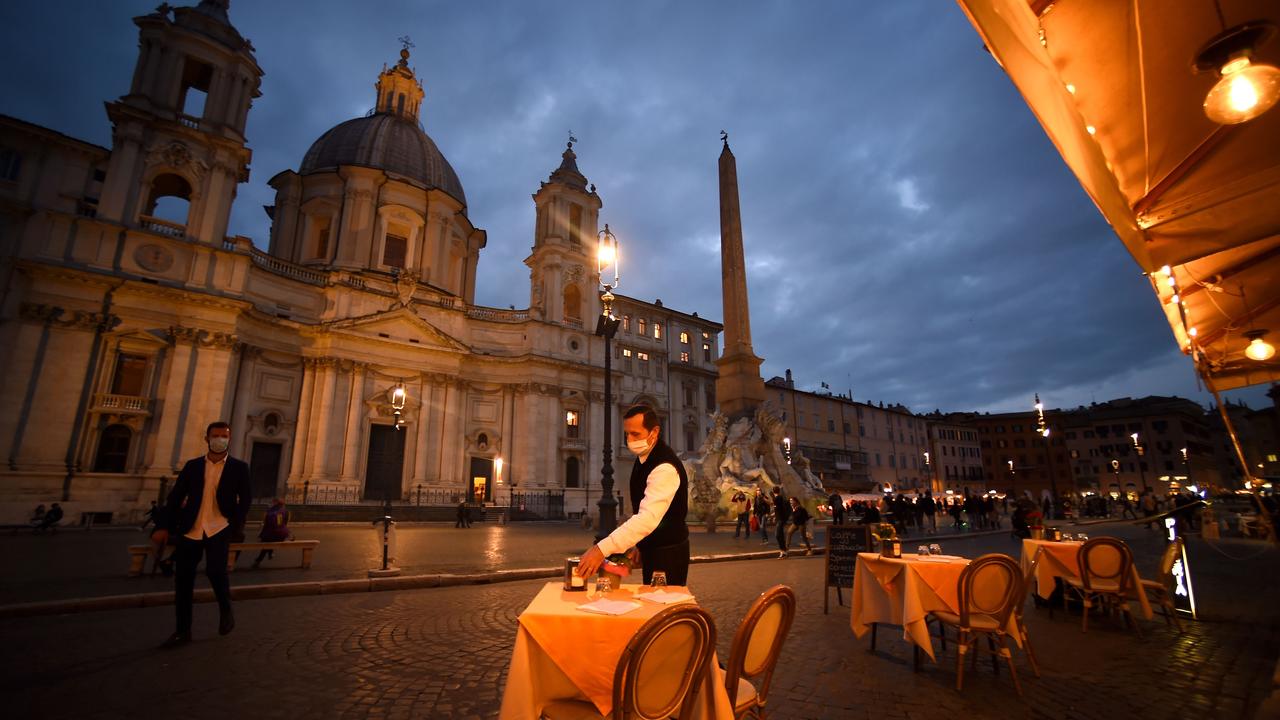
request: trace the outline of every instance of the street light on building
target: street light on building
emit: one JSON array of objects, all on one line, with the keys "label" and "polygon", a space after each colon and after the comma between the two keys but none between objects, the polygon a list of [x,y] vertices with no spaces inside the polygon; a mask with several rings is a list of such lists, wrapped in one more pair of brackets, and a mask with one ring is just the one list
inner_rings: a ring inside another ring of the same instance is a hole
[{"label": "street light on building", "polygon": [[784,456],[787,464],[791,464],[792,460],[792,442],[790,437],[783,437],[783,446]]},{"label": "street light on building", "polygon": [[1016,478],[1013,459],[1009,457],[1006,461],[1010,478],[1010,494],[1014,496],[1015,500],[1017,499],[1016,488]]},{"label": "street light on building", "polygon": [[1142,459],[1145,454],[1145,447],[1139,443],[1139,433],[1135,432],[1130,435],[1138,458],[1137,463],[1144,492],[1150,489],[1145,478],[1145,473],[1144,464]]},{"label": "street light on building", "polygon": [[394,428],[398,431],[403,424],[402,413],[405,407],[407,398],[407,392],[402,383],[398,382],[391,395],[391,403],[394,413]]},{"label": "street light on building", "polygon": [[599,526],[597,540],[604,538],[616,528],[616,509],[618,504],[613,492],[612,439],[612,417],[613,413],[611,351],[611,341],[619,327],[619,319],[612,314],[612,304],[616,297],[610,292],[620,284],[618,242],[607,224],[598,234],[597,261],[597,272],[602,288],[601,300],[603,313],[598,317],[595,334],[604,339],[604,389],[602,489],[601,498],[597,504],[599,511]]},{"label": "street light on building", "polygon": [[1052,467],[1052,455],[1050,443],[1051,430],[1045,420],[1043,406],[1036,392],[1034,406],[1038,414],[1037,423],[1039,433],[1043,438],[1045,449],[1046,469],[1050,483],[1053,502],[1053,516],[1058,517],[1058,508],[1060,501],[1056,488],[1056,481]]}]

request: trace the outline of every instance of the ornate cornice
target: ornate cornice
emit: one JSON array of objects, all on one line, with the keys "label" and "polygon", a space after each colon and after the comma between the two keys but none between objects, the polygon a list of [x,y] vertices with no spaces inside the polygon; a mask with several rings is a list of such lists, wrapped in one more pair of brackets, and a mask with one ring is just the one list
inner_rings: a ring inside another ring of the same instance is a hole
[{"label": "ornate cornice", "polygon": [[69,311],[61,307],[43,304],[25,303],[20,306],[20,316],[26,320],[44,323],[53,326],[70,329],[110,331],[122,323],[121,318],[113,314],[81,310]]},{"label": "ornate cornice", "polygon": [[167,336],[170,343],[187,342],[204,347],[210,347],[230,349],[239,349],[244,347],[237,334],[212,331],[178,325],[168,327]]}]

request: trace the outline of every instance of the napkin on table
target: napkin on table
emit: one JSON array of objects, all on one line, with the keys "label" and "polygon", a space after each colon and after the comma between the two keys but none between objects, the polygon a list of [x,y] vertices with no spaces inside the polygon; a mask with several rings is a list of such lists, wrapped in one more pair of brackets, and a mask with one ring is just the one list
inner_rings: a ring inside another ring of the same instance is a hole
[{"label": "napkin on table", "polygon": [[611,615],[621,615],[642,607],[641,603],[627,600],[612,600],[605,598],[601,598],[591,602],[576,606],[578,610],[600,614]]},{"label": "napkin on table", "polygon": [[636,598],[656,603],[665,604],[672,604],[694,600],[694,596],[688,593],[672,592],[664,590],[658,590],[651,592],[636,595]]}]

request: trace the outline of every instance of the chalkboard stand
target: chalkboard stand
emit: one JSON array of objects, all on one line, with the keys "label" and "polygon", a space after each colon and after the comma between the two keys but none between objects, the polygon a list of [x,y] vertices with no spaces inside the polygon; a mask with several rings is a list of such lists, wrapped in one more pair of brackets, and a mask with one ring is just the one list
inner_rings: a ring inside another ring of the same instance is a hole
[{"label": "chalkboard stand", "polygon": [[824,614],[829,613],[829,589],[835,587],[838,603],[843,607],[842,587],[853,588],[853,577],[857,553],[870,550],[870,532],[867,526],[855,526],[834,525],[827,527],[827,546],[825,555],[824,578]]}]

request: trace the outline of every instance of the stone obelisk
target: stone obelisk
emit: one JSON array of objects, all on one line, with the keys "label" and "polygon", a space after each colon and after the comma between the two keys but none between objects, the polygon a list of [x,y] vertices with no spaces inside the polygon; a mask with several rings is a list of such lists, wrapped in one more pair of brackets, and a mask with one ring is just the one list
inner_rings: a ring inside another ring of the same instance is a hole
[{"label": "stone obelisk", "polygon": [[763,360],[755,355],[752,347],[736,165],[736,161],[727,143],[727,134],[722,132],[723,148],[719,158],[719,177],[722,269],[723,335],[723,351],[717,362],[719,373],[716,383],[717,404],[720,412],[732,421],[752,414],[765,398],[765,392],[759,369]]}]

